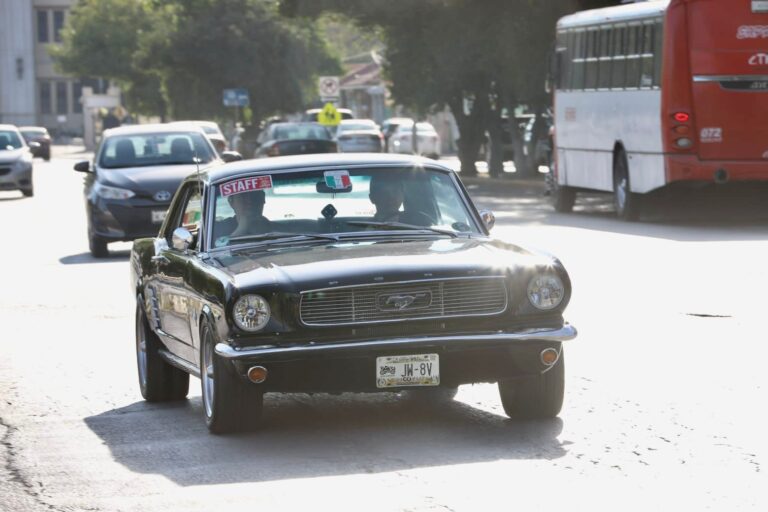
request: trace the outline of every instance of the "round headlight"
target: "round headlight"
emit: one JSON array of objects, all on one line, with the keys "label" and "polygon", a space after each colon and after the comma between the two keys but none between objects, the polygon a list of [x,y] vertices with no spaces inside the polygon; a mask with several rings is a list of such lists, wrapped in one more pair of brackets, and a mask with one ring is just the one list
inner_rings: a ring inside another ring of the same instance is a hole
[{"label": "round headlight", "polygon": [[233,318],[235,323],[240,329],[250,332],[255,332],[264,328],[268,322],[271,314],[269,305],[263,297],[256,295],[246,295],[237,300],[233,309]]},{"label": "round headlight", "polygon": [[555,274],[548,274],[536,275],[530,282],[528,288],[528,298],[532,305],[538,309],[543,310],[552,310],[560,305],[565,295],[565,288],[561,279]]}]

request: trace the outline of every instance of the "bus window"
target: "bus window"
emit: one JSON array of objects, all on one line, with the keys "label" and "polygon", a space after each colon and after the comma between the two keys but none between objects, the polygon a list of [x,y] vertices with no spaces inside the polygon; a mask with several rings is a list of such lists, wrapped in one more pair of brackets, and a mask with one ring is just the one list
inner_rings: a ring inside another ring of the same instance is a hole
[{"label": "bus window", "polygon": [[574,90],[582,90],[584,87],[584,82],[586,65],[585,61],[586,33],[585,31],[577,31],[575,34],[575,50],[573,56],[573,81],[570,87]]},{"label": "bus window", "polygon": [[664,26],[662,20],[658,20],[655,24],[653,52],[654,56],[654,87],[661,87],[662,64],[663,58],[663,38]]},{"label": "bus window", "polygon": [[592,90],[597,88],[598,78],[598,32],[596,29],[592,29],[587,32],[586,63],[585,89]]},{"label": "bus window", "polygon": [[616,26],[613,31],[613,37],[612,54],[613,58],[611,88],[616,89],[623,89],[625,84],[626,62],[626,48],[625,40],[627,31],[625,26]]},{"label": "bus window", "polygon": [[642,25],[642,31],[641,70],[640,84],[641,88],[650,88],[653,86],[654,78],[654,56],[653,52],[654,32],[654,24],[650,23]]},{"label": "bus window", "polygon": [[638,88],[640,75],[640,40],[641,33],[639,25],[633,25],[628,27],[627,49],[627,58],[626,73],[625,88]]},{"label": "bus window", "polygon": [[599,75],[598,88],[606,89],[611,87],[612,60],[611,53],[612,34],[613,30],[609,26],[600,30],[599,45],[599,55],[600,59],[599,64]]}]

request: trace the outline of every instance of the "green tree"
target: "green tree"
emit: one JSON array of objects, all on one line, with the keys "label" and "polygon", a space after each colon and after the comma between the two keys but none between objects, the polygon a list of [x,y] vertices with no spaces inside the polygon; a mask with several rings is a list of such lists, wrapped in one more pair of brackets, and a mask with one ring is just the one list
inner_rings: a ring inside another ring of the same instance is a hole
[{"label": "green tree", "polygon": [[161,102],[153,113],[167,113],[176,118],[221,118],[229,114],[222,104],[222,90],[228,88],[245,88],[250,92],[252,114],[255,120],[279,111],[294,111],[303,106],[305,97],[314,92],[314,77],[320,73],[338,74],[339,66],[311,21],[302,19],[290,20],[278,15],[276,4],[270,0],[82,0],[73,11],[65,36],[65,43],[55,57],[65,72],[88,76],[99,76],[115,80],[130,94],[142,99],[136,103],[149,108],[151,100]]},{"label": "green tree", "polygon": [[138,65],[137,58],[142,38],[154,32],[158,22],[151,0],[80,0],[72,9],[68,22],[62,33],[62,45],[50,49],[58,68],[68,74],[80,77],[101,77],[115,81],[121,88],[129,108],[137,112],[147,114],[162,114],[166,108],[162,95],[157,94],[160,88],[160,78],[152,70]]}]

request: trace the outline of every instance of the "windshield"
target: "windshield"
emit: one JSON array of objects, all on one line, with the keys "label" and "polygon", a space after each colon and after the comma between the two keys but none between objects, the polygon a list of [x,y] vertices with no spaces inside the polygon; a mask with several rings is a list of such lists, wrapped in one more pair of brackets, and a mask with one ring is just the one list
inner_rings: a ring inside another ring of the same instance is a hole
[{"label": "windshield", "polygon": [[[434,127],[430,124],[426,123],[417,123],[417,133],[435,133],[436,131]],[[404,133],[411,133],[413,129],[413,124],[409,125],[400,125],[399,130]]]},{"label": "windshield", "polygon": [[206,124],[202,124],[201,127],[206,134],[213,135],[220,135],[221,133],[220,129],[218,129],[218,127]]},{"label": "windshield", "polygon": [[305,140],[310,139],[331,140],[331,133],[325,128],[319,125],[311,124],[281,124],[274,127],[273,132],[273,140]]},{"label": "windshield", "polygon": [[119,168],[164,165],[192,164],[196,155],[202,165],[213,160],[214,154],[205,138],[201,133],[193,132],[180,132],[178,133],[150,133],[127,135],[116,135],[105,140],[100,156],[99,165],[104,168]]},{"label": "windshield", "polygon": [[371,168],[364,169],[325,171],[321,170],[237,178],[219,185],[216,189],[213,231],[214,249],[237,244],[248,238],[258,242],[259,235],[271,234],[290,235],[308,235],[331,234],[342,236],[366,235],[379,231],[409,231],[435,233],[443,232],[477,234],[481,233],[450,174],[442,171],[419,168]]},{"label": "windshield", "polygon": [[12,150],[21,148],[23,144],[20,137],[15,131],[5,130],[0,130],[0,150]]}]

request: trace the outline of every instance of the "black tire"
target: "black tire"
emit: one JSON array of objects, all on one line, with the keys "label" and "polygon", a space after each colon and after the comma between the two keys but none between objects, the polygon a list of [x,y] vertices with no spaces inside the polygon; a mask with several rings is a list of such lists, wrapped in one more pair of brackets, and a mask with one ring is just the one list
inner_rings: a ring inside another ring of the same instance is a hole
[{"label": "black tire", "polygon": [[557,182],[557,178],[550,174],[549,183],[550,200],[555,210],[559,213],[568,213],[572,212],[576,198],[576,191],[571,187],[560,185]]},{"label": "black tire", "polygon": [[26,197],[33,197],[34,195],[34,190],[33,186],[31,186],[27,188],[21,190],[22,194]]},{"label": "black tire", "polygon": [[561,410],[564,396],[564,353],[561,352],[560,359],[553,368],[541,375],[525,378],[500,381],[498,385],[501,401],[506,414],[513,419],[544,419],[556,417]]},{"label": "black tire", "polygon": [[89,235],[89,248],[91,255],[95,258],[105,258],[109,256],[108,242],[102,238],[96,235]]},{"label": "black tire", "polygon": [[189,388],[189,374],[165,362],[159,354],[162,344],[154,332],[150,328],[141,304],[137,304],[136,313],[136,348],[138,376],[141,393],[144,399],[150,402],[158,402],[184,400],[187,396]]},{"label": "black tire", "polygon": [[50,161],[51,158],[50,151],[43,153],[42,157],[44,160],[45,161]]},{"label": "black tire", "polygon": [[626,221],[633,221],[638,219],[641,211],[641,195],[631,192],[628,161],[625,151],[620,149],[617,153],[614,159],[614,204],[616,211],[618,217]]},{"label": "black tire", "polygon": [[[258,427],[263,408],[263,393],[258,386],[245,381],[236,374],[233,365],[215,354],[214,348],[215,342],[213,331],[206,321],[201,330],[201,348],[200,355],[201,385],[204,414],[209,431],[214,434],[225,434],[237,432],[250,431]],[[206,358],[211,364],[206,365]],[[212,390],[208,388],[213,382]]]}]

